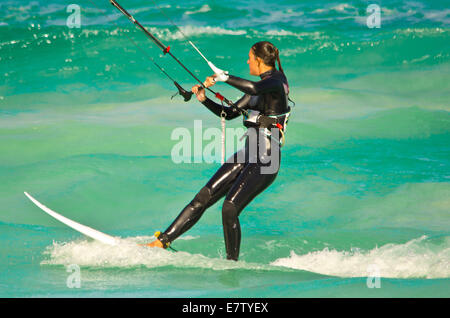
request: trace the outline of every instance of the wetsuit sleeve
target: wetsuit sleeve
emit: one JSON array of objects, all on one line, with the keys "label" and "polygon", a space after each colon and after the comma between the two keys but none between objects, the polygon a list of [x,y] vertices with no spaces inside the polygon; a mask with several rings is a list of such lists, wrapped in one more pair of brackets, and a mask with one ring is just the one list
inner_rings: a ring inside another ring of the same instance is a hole
[{"label": "wetsuit sleeve", "polygon": [[[223,109],[226,113],[226,115],[225,119],[228,120],[234,119],[240,115],[240,112],[234,107],[229,106],[225,105],[223,106],[220,104],[216,103],[207,97],[206,96],[206,100],[201,103],[206,106],[209,110],[219,117],[221,116],[221,113]],[[239,109],[246,109],[248,108],[248,104],[251,98],[251,96],[246,94],[236,102],[233,104]]]},{"label": "wetsuit sleeve", "polygon": [[267,93],[274,91],[279,90],[279,80],[272,78],[265,79],[257,82],[250,81],[236,76],[229,75],[229,77],[226,83],[240,90],[246,94],[253,95],[259,95]]}]

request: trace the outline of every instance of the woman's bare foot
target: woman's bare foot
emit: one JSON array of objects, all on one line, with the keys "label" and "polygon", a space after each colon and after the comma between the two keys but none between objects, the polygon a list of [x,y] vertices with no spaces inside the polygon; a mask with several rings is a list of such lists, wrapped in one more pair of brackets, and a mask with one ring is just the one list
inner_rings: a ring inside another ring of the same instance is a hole
[{"label": "woman's bare foot", "polygon": [[162,242],[157,239],[157,240],[154,241],[150,243],[146,244],[145,245],[149,247],[158,247],[163,248],[163,246]]}]

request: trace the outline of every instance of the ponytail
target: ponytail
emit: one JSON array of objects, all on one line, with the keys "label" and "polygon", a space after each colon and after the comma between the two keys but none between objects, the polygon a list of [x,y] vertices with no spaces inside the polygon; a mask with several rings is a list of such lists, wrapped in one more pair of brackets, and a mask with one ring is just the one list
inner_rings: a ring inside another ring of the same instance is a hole
[{"label": "ponytail", "polygon": [[276,50],[276,57],[278,65],[279,71],[280,71],[284,74],[283,68],[282,68],[279,56],[279,51],[277,47]]},{"label": "ponytail", "polygon": [[[280,72],[282,72],[285,77],[286,76],[281,65],[281,62],[279,56],[279,51],[277,47],[276,50],[276,59],[278,64],[278,68]],[[286,87],[285,85],[286,92],[287,96],[289,93],[289,85],[287,79],[286,77]],[[290,101],[289,97],[288,98]],[[295,102],[294,105],[295,107]]]}]

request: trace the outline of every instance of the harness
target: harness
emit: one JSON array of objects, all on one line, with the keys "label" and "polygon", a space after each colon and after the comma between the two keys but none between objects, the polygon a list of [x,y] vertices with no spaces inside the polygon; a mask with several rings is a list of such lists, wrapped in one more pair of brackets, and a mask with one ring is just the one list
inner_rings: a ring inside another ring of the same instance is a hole
[{"label": "harness", "polygon": [[248,111],[248,115],[244,115],[244,125],[248,128],[252,127],[255,128],[262,128],[265,135],[271,138],[275,139],[272,135],[271,128],[278,128],[281,134],[281,140],[282,141],[278,140],[280,146],[284,146],[285,142],[285,132],[290,115],[291,111],[291,107],[288,107],[288,111],[286,113],[275,115],[262,115],[259,111],[253,110]]}]

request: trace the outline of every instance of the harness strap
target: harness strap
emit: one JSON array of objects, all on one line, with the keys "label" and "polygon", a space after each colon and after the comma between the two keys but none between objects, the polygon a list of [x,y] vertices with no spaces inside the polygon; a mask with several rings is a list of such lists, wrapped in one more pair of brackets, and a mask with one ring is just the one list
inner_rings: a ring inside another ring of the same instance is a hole
[{"label": "harness strap", "polygon": [[221,143],[221,151],[222,149],[221,158],[221,163],[223,166],[225,159],[225,122],[226,112],[223,110],[222,109],[221,116],[221,126],[222,130]]},{"label": "harness strap", "polygon": [[[285,132],[291,111],[290,109],[288,112],[283,114],[277,115],[261,116],[260,121],[260,122],[267,123],[271,123],[267,127],[263,125],[264,129],[264,133],[269,137],[274,138],[269,128],[272,126],[276,126],[279,130],[281,135],[281,142],[279,139],[278,142],[280,143],[280,147],[283,147],[285,143]],[[278,122],[278,118],[284,116],[285,116],[284,120],[282,124]],[[272,119],[272,121],[265,119],[268,118]]]}]

